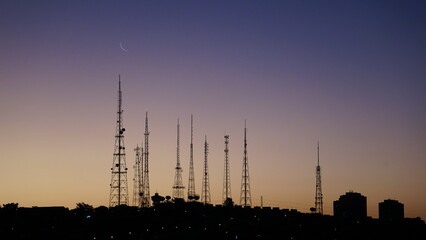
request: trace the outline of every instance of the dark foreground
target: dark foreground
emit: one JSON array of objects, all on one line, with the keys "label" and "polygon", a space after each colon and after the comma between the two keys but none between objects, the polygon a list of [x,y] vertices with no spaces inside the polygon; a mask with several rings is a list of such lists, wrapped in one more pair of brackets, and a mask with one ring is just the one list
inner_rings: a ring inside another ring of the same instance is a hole
[{"label": "dark foreground", "polygon": [[266,208],[246,208],[236,207],[230,208],[218,206],[204,206],[198,203],[184,203],[180,204],[164,203],[151,208],[141,209],[134,207],[122,206],[111,208],[102,207],[94,208],[78,208],[71,210],[61,207],[41,207],[9,209],[4,208],[0,209],[0,239],[135,239],[426,239],[426,225],[421,219],[406,219],[395,222],[380,222],[379,220],[370,218],[357,221],[338,219],[332,216],[300,213],[294,210],[285,210]]}]

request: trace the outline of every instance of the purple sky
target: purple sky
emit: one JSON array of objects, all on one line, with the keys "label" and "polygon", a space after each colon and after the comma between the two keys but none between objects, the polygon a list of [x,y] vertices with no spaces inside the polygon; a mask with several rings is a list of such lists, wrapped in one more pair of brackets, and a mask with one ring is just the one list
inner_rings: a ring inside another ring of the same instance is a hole
[{"label": "purple sky", "polygon": [[[406,217],[426,217],[426,5],[423,1],[266,1],[137,1],[74,1],[66,3],[55,1],[1,1],[0,6],[0,133],[0,203],[17,202],[22,206],[40,206],[63,205],[74,208],[77,202],[83,201],[96,206],[108,204],[116,114],[118,75],[122,78],[129,188],[132,193],[134,147],[142,142],[145,110],[150,114],[150,181],[152,194],[171,195],[174,176],[177,118],[181,118],[181,157],[185,186],[188,179],[190,114],[194,114],[194,146],[196,191],[200,194],[203,156],[202,142],[206,133],[211,147],[209,160],[212,202],[219,205],[222,195],[224,133],[230,134],[230,151],[232,196],[238,203],[240,193],[244,119],[247,119],[250,174],[254,206],[259,204],[262,195],[264,204],[308,212],[314,203],[315,185],[316,141],[320,141],[325,213],[332,214],[332,202],[349,190],[360,192],[368,198],[368,215],[378,217],[378,203],[389,198],[396,199],[405,204]],[[120,50],[120,42],[127,51]]]}]

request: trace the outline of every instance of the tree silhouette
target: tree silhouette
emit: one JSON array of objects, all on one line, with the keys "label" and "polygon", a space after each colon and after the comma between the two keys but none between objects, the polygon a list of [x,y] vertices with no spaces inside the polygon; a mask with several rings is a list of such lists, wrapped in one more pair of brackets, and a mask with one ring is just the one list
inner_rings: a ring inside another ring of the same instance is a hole
[{"label": "tree silhouette", "polygon": [[81,210],[86,212],[93,211],[93,209],[94,209],[92,205],[87,204],[83,202],[78,203],[76,205],[76,209]]},{"label": "tree silhouette", "polygon": [[18,203],[6,203],[8,204],[3,204],[3,209],[8,210],[16,210],[18,207]]},{"label": "tree silhouette", "polygon": [[76,215],[82,217],[86,217],[92,215],[94,212],[94,207],[91,205],[87,204],[83,202],[81,202],[76,204],[76,208],[72,210]]}]

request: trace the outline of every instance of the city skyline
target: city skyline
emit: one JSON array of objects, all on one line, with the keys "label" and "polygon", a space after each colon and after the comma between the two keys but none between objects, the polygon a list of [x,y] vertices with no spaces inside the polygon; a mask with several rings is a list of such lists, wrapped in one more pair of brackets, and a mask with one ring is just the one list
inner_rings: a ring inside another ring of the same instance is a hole
[{"label": "city skyline", "polygon": [[368,3],[334,1],[324,4],[307,1],[300,3],[276,2],[204,2],[188,1],[184,3],[146,2],[135,4],[106,1],[101,4],[84,2],[64,3],[44,0],[40,3],[3,1],[0,5],[0,62],[1,70],[0,109],[2,113],[0,146],[1,178],[0,204],[17,202],[22,206],[41,206],[62,205],[73,208],[77,202],[108,206],[117,103],[118,74],[122,82],[125,136],[129,189],[132,185],[134,154],[131,150],[143,141],[145,111],[149,113],[150,129],[150,194],[171,195],[176,165],[176,119],[180,119],[180,157],[184,187],[188,184],[190,129],[190,115],[194,115],[194,168],[196,193],[201,192],[205,134],[209,141],[209,165],[211,200],[214,204],[222,203],[223,165],[223,135],[230,134],[229,146],[232,194],[235,203],[239,200],[243,156],[244,124],[246,119],[252,205],[260,205],[261,195],[266,205],[308,212],[315,202],[316,143],[321,143],[321,175],[325,214],[332,214],[332,202],[350,189],[367,196],[367,216],[378,217],[378,203],[390,198],[404,204],[406,217],[426,217],[426,160],[426,98],[424,94],[426,89],[424,63],[426,59],[425,2],[402,3],[395,1]]}]

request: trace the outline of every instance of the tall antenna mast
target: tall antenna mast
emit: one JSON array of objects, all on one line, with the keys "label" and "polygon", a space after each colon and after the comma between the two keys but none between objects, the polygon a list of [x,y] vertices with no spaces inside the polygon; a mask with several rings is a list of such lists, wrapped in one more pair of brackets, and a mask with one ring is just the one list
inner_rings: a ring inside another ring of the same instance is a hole
[{"label": "tall antenna mast", "polygon": [[133,204],[131,205],[139,207],[141,202],[142,182],[142,178],[143,174],[142,169],[143,168],[142,163],[142,150],[143,148],[138,146],[134,149],[135,153],[134,175],[133,182]]},{"label": "tall antenna mast", "polygon": [[121,79],[119,74],[118,106],[116,128],[115,141],[115,145],[113,157],[113,165],[111,169],[112,173],[111,178],[110,191],[109,206],[112,207],[120,205],[128,205],[128,195],[127,172],[124,142],[124,134],[125,128],[123,127],[122,116],[123,112],[122,107]]},{"label": "tall antenna mast", "polygon": [[189,201],[193,200],[197,200],[198,197],[195,192],[195,182],[194,175],[193,156],[193,116],[191,113],[191,133],[190,152],[190,165],[189,174],[188,193],[188,199]]},{"label": "tall antenna mast", "polygon": [[144,189],[144,153],[142,145],[139,149],[139,156],[138,173],[139,171],[138,178],[138,188],[139,186],[138,193],[139,197],[138,201],[138,207],[141,208],[142,206],[142,201]]},{"label": "tall antenna mast", "polygon": [[207,138],[205,135],[204,152],[204,160],[203,177],[202,190],[201,197],[201,201],[205,204],[210,204],[211,200],[210,191],[209,181],[208,166],[208,159],[207,161],[208,153],[208,147]]},{"label": "tall antenna mast", "polygon": [[178,118],[177,131],[177,158],[175,172],[175,177],[173,189],[173,197],[176,201],[176,199],[180,199],[183,200],[184,196],[184,188],[182,178],[182,171],[183,171],[180,164],[180,137],[179,133],[180,129],[179,124],[179,120]]},{"label": "tall antenna mast", "polygon": [[245,120],[244,137],[244,155],[243,159],[242,176],[241,188],[240,201],[240,205],[245,206],[251,206],[252,202],[251,201],[251,192],[249,176],[248,158],[247,155],[247,140],[246,135],[247,133],[246,122]]},{"label": "tall antenna mast", "polygon": [[231,194],[231,190],[230,173],[229,160],[228,155],[229,151],[228,147],[229,141],[229,135],[226,135],[224,136],[225,140],[225,151],[224,149],[225,154],[225,158],[224,175],[223,195],[224,206],[232,206],[233,204]]},{"label": "tall antenna mast", "polygon": [[151,203],[150,193],[149,182],[149,169],[148,165],[149,161],[149,141],[148,120],[148,112],[146,112],[145,125],[145,130],[144,137],[145,135],[144,160],[144,167],[143,172],[144,170],[143,179],[143,187],[142,196],[141,207],[150,207]]},{"label": "tall antenna mast", "polygon": [[321,183],[321,170],[319,162],[319,142],[317,142],[317,158],[316,177],[316,185],[315,204],[315,212],[321,214],[323,214],[323,199]]}]

